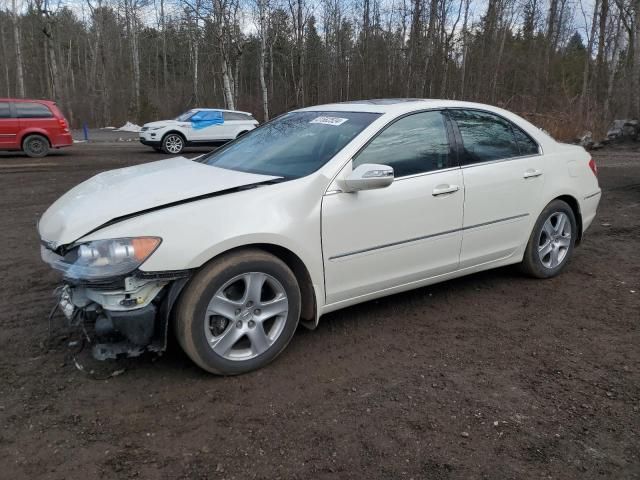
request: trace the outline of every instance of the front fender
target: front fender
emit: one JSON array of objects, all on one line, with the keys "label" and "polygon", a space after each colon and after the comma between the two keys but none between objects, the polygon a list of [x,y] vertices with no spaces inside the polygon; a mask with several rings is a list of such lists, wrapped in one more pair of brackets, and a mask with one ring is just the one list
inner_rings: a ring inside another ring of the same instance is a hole
[{"label": "front fender", "polygon": [[278,184],[259,187],[216,197],[183,204],[151,212],[110,225],[84,237],[80,241],[140,236],[157,236],[162,238],[162,243],[146,262],[140,266],[140,271],[149,272],[196,269],[224,252],[247,245],[266,244],[289,250],[301,260],[308,272],[317,294],[318,303],[324,303],[324,280],[320,228],[320,199],[328,181],[322,177],[306,177],[306,178]]}]

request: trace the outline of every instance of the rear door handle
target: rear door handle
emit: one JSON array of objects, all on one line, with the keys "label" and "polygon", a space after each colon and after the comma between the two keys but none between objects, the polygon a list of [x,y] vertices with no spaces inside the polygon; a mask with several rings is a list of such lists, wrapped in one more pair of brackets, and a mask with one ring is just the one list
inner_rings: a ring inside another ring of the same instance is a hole
[{"label": "rear door handle", "polygon": [[460,187],[457,185],[450,185],[446,184],[448,185],[439,185],[432,190],[432,195],[435,196],[443,195],[451,193],[458,191]]},{"label": "rear door handle", "polygon": [[542,170],[536,169],[529,169],[524,172],[523,177],[523,178],[527,179],[528,178],[533,178],[541,176],[543,174]]}]

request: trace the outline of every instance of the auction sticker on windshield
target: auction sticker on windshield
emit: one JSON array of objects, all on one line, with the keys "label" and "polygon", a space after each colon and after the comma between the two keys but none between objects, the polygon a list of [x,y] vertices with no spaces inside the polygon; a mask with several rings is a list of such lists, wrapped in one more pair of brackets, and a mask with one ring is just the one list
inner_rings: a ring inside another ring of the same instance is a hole
[{"label": "auction sticker on windshield", "polygon": [[344,123],[349,119],[345,118],[333,117],[324,116],[319,116],[309,122],[311,123],[324,124],[338,126]]}]

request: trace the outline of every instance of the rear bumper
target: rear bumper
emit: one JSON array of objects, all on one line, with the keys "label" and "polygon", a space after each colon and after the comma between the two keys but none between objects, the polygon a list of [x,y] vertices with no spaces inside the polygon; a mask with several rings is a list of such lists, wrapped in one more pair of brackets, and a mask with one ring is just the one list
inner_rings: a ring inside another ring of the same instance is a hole
[{"label": "rear bumper", "polygon": [[59,134],[54,136],[50,139],[52,148],[56,148],[67,147],[73,145],[73,139],[71,133],[65,133]]},{"label": "rear bumper", "polygon": [[583,233],[587,230],[595,218],[600,201],[602,192],[599,190],[584,197],[581,205],[582,217],[582,229]]}]

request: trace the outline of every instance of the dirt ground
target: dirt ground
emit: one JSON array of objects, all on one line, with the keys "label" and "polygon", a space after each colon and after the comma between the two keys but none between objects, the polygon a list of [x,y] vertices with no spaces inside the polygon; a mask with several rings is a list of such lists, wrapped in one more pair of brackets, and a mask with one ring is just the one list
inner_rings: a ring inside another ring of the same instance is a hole
[{"label": "dirt ground", "polygon": [[124,373],[106,380],[94,380],[74,366],[59,317],[55,323],[56,340],[48,347],[47,319],[58,277],[40,261],[36,222],[49,204],[70,187],[100,171],[164,157],[133,142],[80,144],[40,160],[0,153],[1,239],[0,270],[0,478],[14,479],[156,478],[161,479],[372,479],[525,479],[640,478],[640,145],[594,152],[604,193],[599,214],[565,273],[546,282],[522,277],[514,268],[503,268],[353,307],[324,317],[315,333],[301,329],[281,357],[262,371],[233,378],[214,377],[199,371],[175,345],[161,358],[148,357],[100,365],[82,351],[77,360],[99,374],[125,368]]}]

